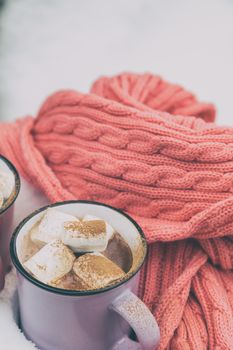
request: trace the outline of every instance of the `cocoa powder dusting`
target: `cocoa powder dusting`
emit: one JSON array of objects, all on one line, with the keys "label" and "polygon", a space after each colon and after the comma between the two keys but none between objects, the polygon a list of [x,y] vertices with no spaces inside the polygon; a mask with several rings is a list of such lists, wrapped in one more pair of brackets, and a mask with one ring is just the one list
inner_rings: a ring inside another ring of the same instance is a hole
[{"label": "cocoa powder dusting", "polygon": [[87,285],[86,287],[77,276],[71,271],[60,279],[55,282],[56,283],[51,283],[52,286],[58,288],[69,290],[83,290],[87,289]]},{"label": "cocoa powder dusting", "polygon": [[98,235],[102,233],[106,233],[106,226],[105,221],[101,220],[95,220],[91,221],[72,221],[64,223],[64,229],[68,231],[71,231],[78,236],[82,235],[86,237],[94,236]]},{"label": "cocoa powder dusting", "polygon": [[123,270],[110,260],[105,257],[101,255],[90,254],[86,254],[76,259],[75,264],[74,262],[73,270],[78,277],[91,289],[102,288],[115,281],[124,278],[126,274],[125,274]]}]

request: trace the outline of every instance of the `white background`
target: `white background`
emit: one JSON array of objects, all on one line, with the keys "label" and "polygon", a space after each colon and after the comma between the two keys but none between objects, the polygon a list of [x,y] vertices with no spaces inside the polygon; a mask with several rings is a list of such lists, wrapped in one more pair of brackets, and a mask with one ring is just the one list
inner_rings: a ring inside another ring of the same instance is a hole
[{"label": "white background", "polygon": [[60,88],[72,88],[87,92],[93,80],[104,74],[110,75],[125,71],[141,72],[150,71],[160,75],[169,80],[183,85],[197,94],[200,99],[216,103],[218,110],[218,124],[233,124],[233,105],[232,101],[233,81],[233,0],[91,0],[6,0],[6,6],[1,15],[0,50],[0,118],[7,120],[27,114],[35,114],[39,106],[48,94]]}]

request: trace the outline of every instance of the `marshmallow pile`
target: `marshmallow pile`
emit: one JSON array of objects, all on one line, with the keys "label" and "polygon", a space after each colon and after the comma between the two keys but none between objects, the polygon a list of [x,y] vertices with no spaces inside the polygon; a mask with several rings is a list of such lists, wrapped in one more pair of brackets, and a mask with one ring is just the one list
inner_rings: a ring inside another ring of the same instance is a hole
[{"label": "marshmallow pile", "polygon": [[45,212],[39,222],[35,224],[29,233],[31,242],[38,246],[38,251],[27,260],[24,264],[25,269],[37,279],[44,283],[58,288],[80,290],[88,290],[102,288],[107,286],[125,277],[126,273],[124,270],[108,257],[104,255],[110,241],[116,233],[112,226],[101,219],[93,216],[87,215],[80,219],[72,215],[64,213],[53,208],[49,208]]},{"label": "marshmallow pile", "polygon": [[13,190],[13,177],[11,173],[7,173],[3,171],[0,168],[0,209],[3,207],[4,203],[10,196]]}]

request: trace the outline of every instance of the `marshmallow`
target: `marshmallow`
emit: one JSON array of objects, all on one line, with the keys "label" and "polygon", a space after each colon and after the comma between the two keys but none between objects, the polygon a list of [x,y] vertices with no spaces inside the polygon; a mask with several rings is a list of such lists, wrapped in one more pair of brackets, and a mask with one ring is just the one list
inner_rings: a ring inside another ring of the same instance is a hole
[{"label": "marshmallow", "polygon": [[[106,230],[107,240],[109,240],[113,235],[115,231],[112,226],[105,221],[106,225]],[[86,215],[83,217],[83,221],[101,220],[104,220],[97,217],[90,215]]]},{"label": "marshmallow", "polygon": [[14,177],[12,173],[8,173],[1,171],[0,172],[0,191],[2,192],[4,199],[8,199],[13,191],[14,187]]},{"label": "marshmallow", "polygon": [[63,226],[64,222],[74,220],[76,220],[76,217],[65,213],[54,209],[55,208],[50,208],[46,210],[44,215],[37,225],[35,225],[32,229],[30,234],[31,236],[31,240],[35,243],[39,244],[44,243],[48,243],[55,239],[60,239],[62,235],[63,231]]},{"label": "marshmallow", "polygon": [[62,236],[62,240],[64,244],[68,245],[73,251],[78,252],[104,251],[106,248],[108,243],[106,233],[106,224],[103,220],[81,221],[76,219],[75,221],[69,221],[64,224],[64,231]]},{"label": "marshmallow", "polygon": [[0,210],[3,206],[4,202],[4,198],[2,193],[0,190]]},{"label": "marshmallow", "polygon": [[52,284],[54,287],[69,290],[79,290],[79,291],[88,289],[78,278],[73,272],[70,272],[64,276],[60,279],[56,281],[56,282]]},{"label": "marshmallow", "polygon": [[52,284],[65,275],[71,271],[75,257],[72,251],[68,248],[59,240],[54,240],[47,244],[40,250],[28,260],[24,264],[25,268],[39,280],[47,284]]},{"label": "marshmallow", "polygon": [[73,270],[76,275],[81,281],[85,285],[89,287],[89,289],[94,289],[103,288],[119,280],[124,278],[126,275],[122,269],[115,264],[110,260],[99,253],[88,253],[83,255],[76,259],[73,266]]}]

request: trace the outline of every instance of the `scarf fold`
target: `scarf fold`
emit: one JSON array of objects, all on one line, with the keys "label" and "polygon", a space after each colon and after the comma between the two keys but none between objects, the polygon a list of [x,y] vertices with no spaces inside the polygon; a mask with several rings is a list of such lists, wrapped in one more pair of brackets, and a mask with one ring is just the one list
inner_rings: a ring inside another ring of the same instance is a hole
[{"label": "scarf fold", "polygon": [[148,259],[142,270],[140,285],[140,295],[157,319],[161,330],[161,341],[158,349],[190,350],[219,349],[233,349],[233,244],[233,129],[214,125],[215,109],[213,105],[199,102],[193,94],[176,85],[167,82],[151,74],[123,74],[110,78],[102,77],[93,84],[90,94],[82,94],[75,91],[59,91],[46,100],[35,118],[27,117],[10,124],[0,124],[0,152],[12,161],[24,177],[45,193],[51,202],[69,199],[86,199],[104,202],[122,209],[131,215],[143,229],[150,245]]}]

